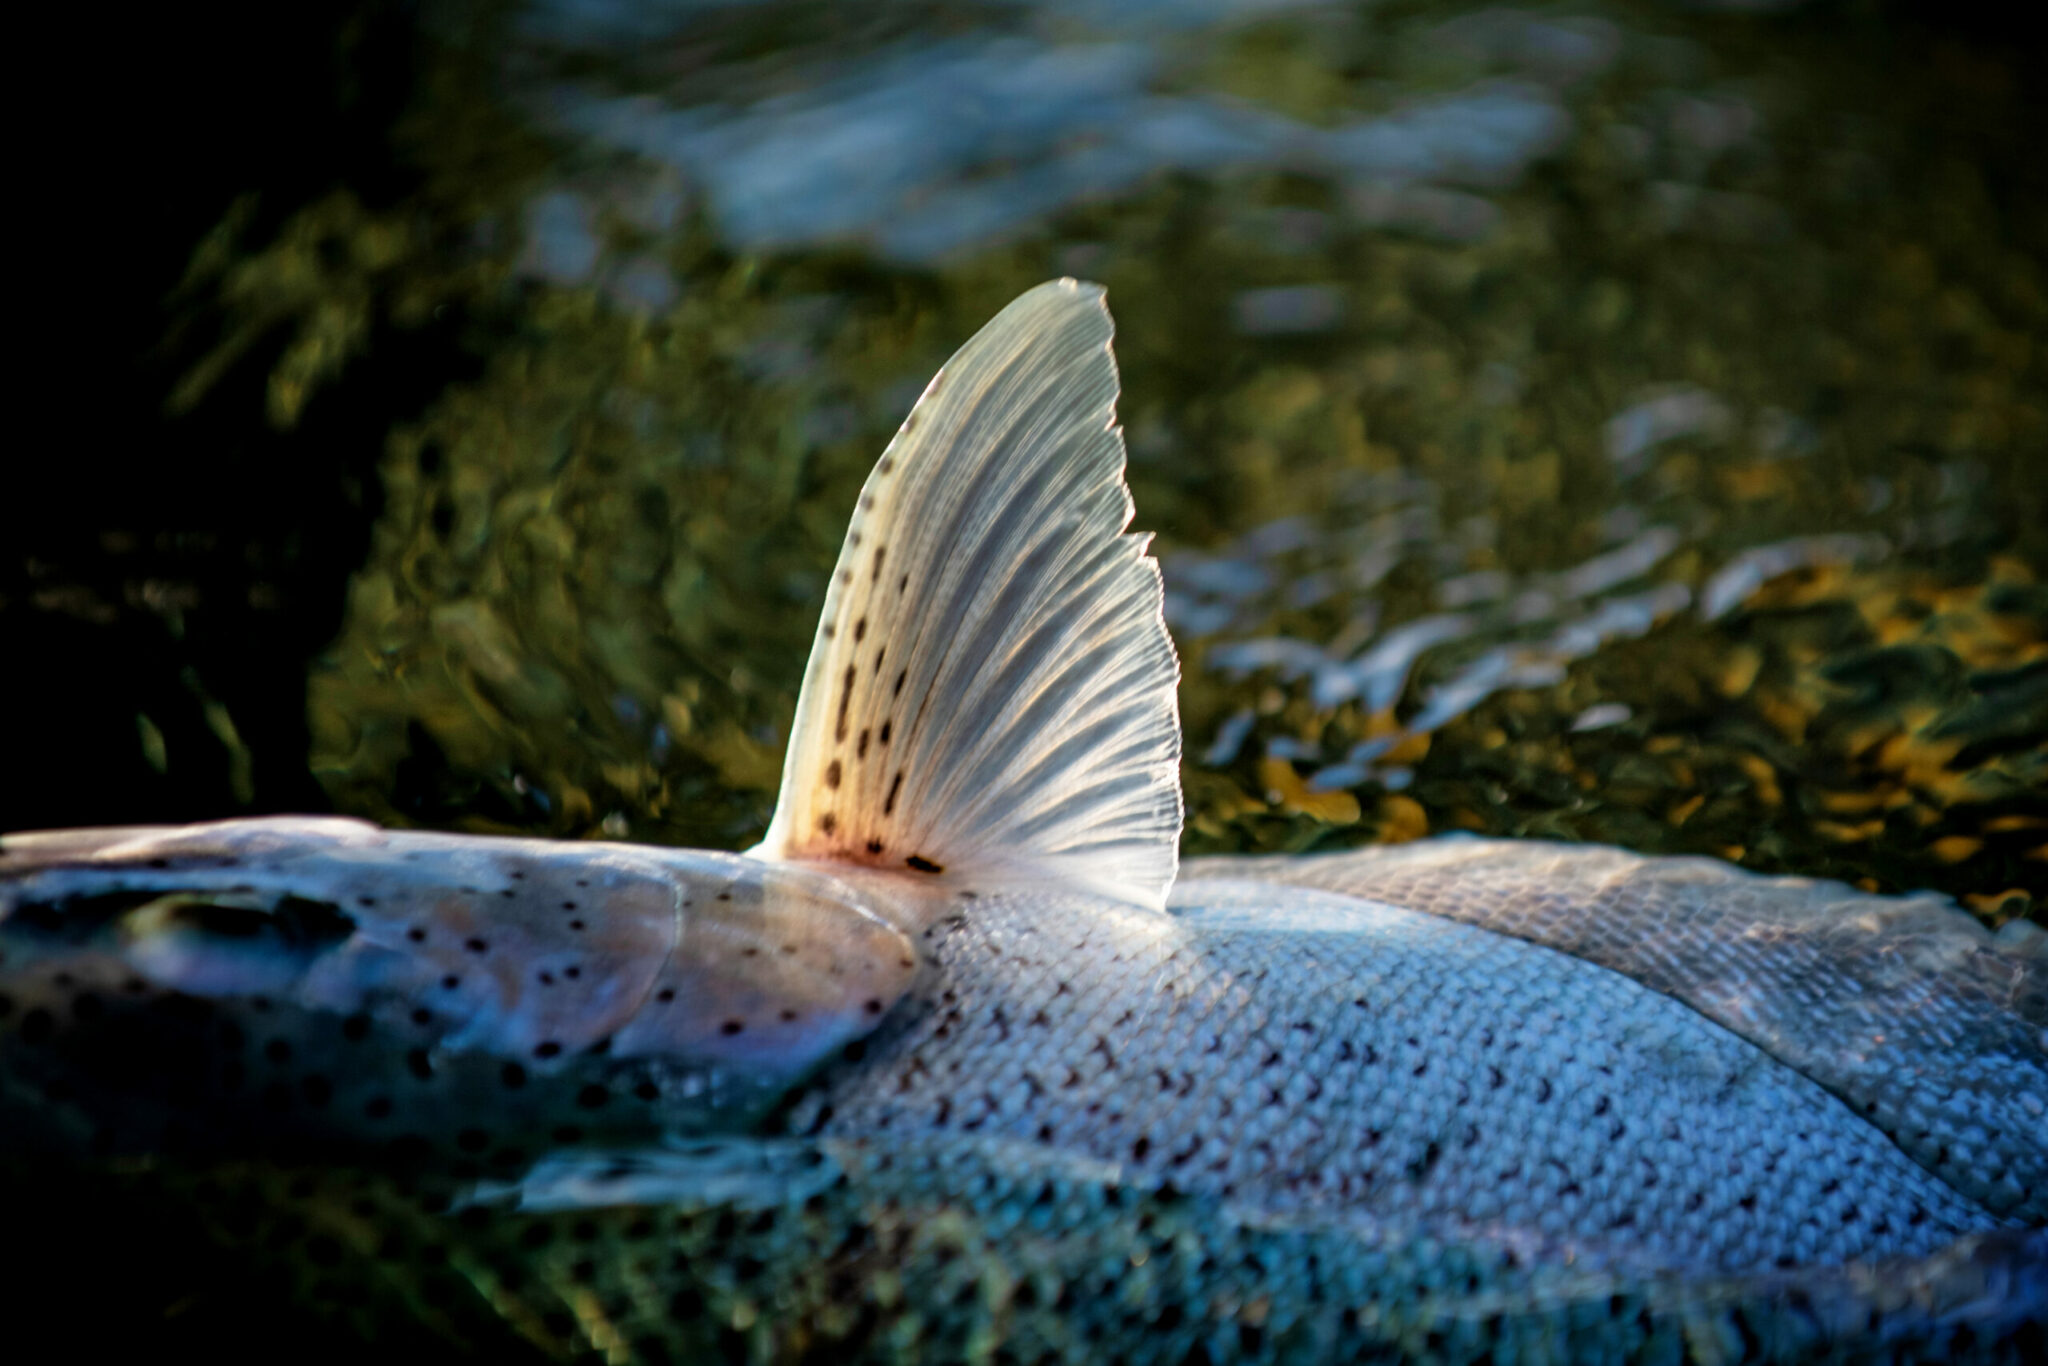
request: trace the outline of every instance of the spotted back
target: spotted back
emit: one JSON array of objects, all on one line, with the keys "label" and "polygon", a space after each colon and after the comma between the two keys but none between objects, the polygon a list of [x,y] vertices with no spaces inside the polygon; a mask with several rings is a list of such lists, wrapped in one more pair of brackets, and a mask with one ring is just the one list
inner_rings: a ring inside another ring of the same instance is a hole
[{"label": "spotted back", "polygon": [[857,891],[823,873],[708,852],[388,832],[354,821],[276,818],[167,829],[7,836],[0,849],[0,1087],[29,1114],[77,1114],[82,1134],[111,1147],[159,1147],[170,1128],[205,1147],[236,1147],[270,1133],[346,1143],[480,1133],[530,1146],[596,1127],[644,1135],[742,1128],[820,1061],[871,1029],[911,981],[916,956],[904,935],[866,910]]},{"label": "spotted back", "polygon": [[1185,868],[1186,886],[1199,889],[1211,879],[1249,879],[1372,897],[1558,949],[1619,972],[1686,1004],[1819,1083],[1948,1184],[1997,1213],[2037,1223],[2048,1221],[2048,936],[2022,922],[1995,936],[1943,897],[1878,897],[1824,880],[1759,875],[1705,858],[1649,858],[1618,849],[1527,841],[1445,839],[1314,858],[1200,859]]}]

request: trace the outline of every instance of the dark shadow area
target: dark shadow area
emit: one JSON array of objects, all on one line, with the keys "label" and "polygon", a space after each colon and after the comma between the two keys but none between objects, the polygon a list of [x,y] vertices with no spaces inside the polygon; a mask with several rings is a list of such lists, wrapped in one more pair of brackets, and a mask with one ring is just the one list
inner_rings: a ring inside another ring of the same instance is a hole
[{"label": "dark shadow area", "polygon": [[[317,0],[306,5],[68,12],[36,48],[84,70],[37,120],[26,184],[40,185],[18,386],[25,417],[0,468],[0,829],[203,818],[327,805],[306,767],[306,661],[332,638],[380,503],[376,472],[385,430],[422,406],[466,365],[453,325],[373,337],[368,353],[283,433],[264,423],[263,388],[278,339],[252,350],[191,414],[168,416],[165,395],[191,356],[166,350],[168,302],[197,243],[242,194],[261,192],[252,233],[261,239],[301,205],[343,186],[374,207],[404,198],[413,179],[390,153],[390,126],[411,96],[416,36],[411,5]],[[9,1164],[0,1185],[10,1224],[28,1240],[11,1301],[29,1313],[17,1330],[78,1361],[191,1353],[218,1361],[360,1362],[371,1346],[355,1327],[292,1306],[276,1267],[218,1246],[190,1207],[138,1198],[126,1184]],[[374,1349],[386,1360],[461,1358],[461,1349],[400,1323],[380,1327]]]},{"label": "dark shadow area", "polygon": [[410,5],[325,2],[306,6],[124,13],[113,35],[74,19],[54,44],[89,56],[96,99],[57,104],[40,142],[56,212],[44,220],[28,311],[30,362],[21,392],[40,435],[17,439],[0,505],[0,636],[8,663],[0,721],[0,829],[218,817],[247,811],[322,810],[327,801],[305,767],[304,665],[338,629],[349,572],[361,561],[380,502],[376,471],[386,430],[427,403],[464,365],[455,323],[372,336],[366,357],[313,399],[292,431],[266,424],[262,394],[281,336],[252,347],[190,413],[171,416],[165,398],[206,337],[168,346],[171,296],[197,244],[243,194],[258,194],[249,238],[263,241],[296,209],[340,187],[374,208],[404,199],[415,178],[391,153],[390,129],[409,99],[418,41]]}]

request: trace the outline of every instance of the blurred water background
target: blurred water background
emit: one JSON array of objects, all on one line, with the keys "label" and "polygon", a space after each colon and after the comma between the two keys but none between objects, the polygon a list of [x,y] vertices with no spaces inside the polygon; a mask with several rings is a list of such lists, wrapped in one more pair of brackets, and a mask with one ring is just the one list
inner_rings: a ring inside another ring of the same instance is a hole
[{"label": "blurred water background", "polygon": [[[883,4],[446,0],[321,6],[260,16],[144,18],[78,95],[113,132],[70,158],[30,401],[51,423],[15,451],[0,519],[1,829],[328,809],[396,824],[743,848],[764,828],[821,590],[861,478],[935,367],[1012,295],[1062,273],[1105,282],[1115,314],[1138,528],[1155,530],[1183,672],[1189,852],[1334,849],[1456,830],[1600,841],[1955,896],[1991,924],[2048,911],[2048,192],[2039,47],[1984,6],[1590,0],[1528,5],[1221,0]],[[217,1329],[241,1311],[190,1269],[144,1292],[145,1309]]]}]

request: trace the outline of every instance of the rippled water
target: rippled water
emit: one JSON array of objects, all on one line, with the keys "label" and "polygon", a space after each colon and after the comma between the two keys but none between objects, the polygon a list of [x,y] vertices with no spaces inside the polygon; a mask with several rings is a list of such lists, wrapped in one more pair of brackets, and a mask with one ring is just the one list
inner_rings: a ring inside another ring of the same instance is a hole
[{"label": "rippled water", "polygon": [[197,517],[171,493],[25,535],[0,618],[51,660],[15,727],[46,773],[17,771],[4,824],[167,819],[322,805],[392,823],[743,847],[766,825],[807,641],[857,483],[935,366],[1010,296],[1060,273],[1102,280],[1115,313],[1138,527],[1155,529],[1184,674],[1190,852],[1329,849],[1461,829],[1593,840],[1956,895],[1988,921],[2048,916],[2048,273],[2048,188],[2030,142],[2024,55],[1827,6],[1317,4],[1272,0],[831,6],[553,2],[422,7],[412,97],[390,135],[403,186],[240,201],[201,243],[171,313],[169,410],[283,464],[235,478],[289,495]]},{"label": "rippled water", "polygon": [[[1009,295],[1059,272],[1102,279],[1118,318],[1139,526],[1156,528],[1187,679],[1192,849],[1331,847],[1456,828],[1601,839],[1964,894],[1993,919],[2024,911],[2043,883],[2038,805],[2048,690],[2042,631],[2042,263],[1993,182],[1996,132],[1919,126],[1949,93],[1939,69],[1908,85],[1823,64],[1825,37],[1648,11],[1068,4],[778,28],[772,7],[683,7],[657,20],[580,5],[538,6],[444,53],[450,91],[427,97],[408,142],[429,176],[418,202],[375,216],[339,197],[221,260],[215,296],[233,319],[284,309],[297,337],[270,378],[272,410],[287,421],[374,311],[458,307],[475,316],[484,372],[390,433],[380,473],[387,499],[336,641],[311,667],[312,769],[338,808],[390,819],[736,846],[765,822],[804,645],[855,484],[931,369]],[[310,254],[349,264],[295,299]]]}]

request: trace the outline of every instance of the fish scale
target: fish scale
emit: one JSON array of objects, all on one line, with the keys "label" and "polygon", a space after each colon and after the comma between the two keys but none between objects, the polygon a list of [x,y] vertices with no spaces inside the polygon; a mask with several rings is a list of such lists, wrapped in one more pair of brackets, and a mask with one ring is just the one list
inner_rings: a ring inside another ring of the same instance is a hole
[{"label": "fish scale", "polygon": [[1947,1183],[1996,1212],[2034,1222],[2048,1219],[2048,934],[2017,920],[1996,937],[1937,897],[1873,898],[1828,881],[1749,874],[1705,859],[1651,859],[1620,850],[1532,841],[1457,839],[1310,858],[1191,860],[1185,877],[1233,877],[1375,897],[1557,949],[1617,971],[1686,1003],[1823,1085]]},{"label": "fish scale", "polygon": [[1528,1229],[1577,1254],[1727,1272],[1921,1252],[2001,1222],[1927,1172],[1813,1082],[1678,1002],[1601,967],[1422,913],[1350,897],[1221,881],[1182,881],[1165,915],[1054,896],[979,897],[926,931],[927,971],[898,1015],[865,1042],[862,1059],[830,1072],[793,1121],[838,1138],[957,1133],[1035,1142],[1118,1167],[1131,1181],[1200,1191],[1278,1213],[1334,1208],[1471,1234]]}]

